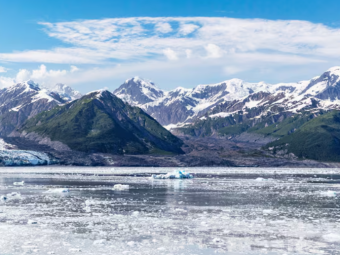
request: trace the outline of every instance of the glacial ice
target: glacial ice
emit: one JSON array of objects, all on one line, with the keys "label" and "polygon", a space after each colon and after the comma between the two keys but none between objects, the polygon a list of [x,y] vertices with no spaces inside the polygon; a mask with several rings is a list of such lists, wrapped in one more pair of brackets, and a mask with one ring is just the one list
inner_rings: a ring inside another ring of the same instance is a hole
[{"label": "glacial ice", "polygon": [[256,181],[261,182],[267,180],[265,178],[259,177],[255,179]]},{"label": "glacial ice", "polygon": [[185,170],[175,170],[175,171],[167,173],[167,174],[152,175],[151,178],[154,179],[189,179],[193,178],[193,175],[189,174],[191,173],[186,173]]},{"label": "glacial ice", "polygon": [[13,185],[16,186],[23,186],[25,182],[23,181],[19,182],[14,182]]},{"label": "glacial ice", "polygon": [[50,189],[45,192],[46,193],[68,193],[69,191],[69,189],[67,188],[57,188],[53,189]]},{"label": "glacial ice", "polygon": [[336,192],[331,190],[326,190],[328,191],[324,191],[320,192],[320,195],[326,197],[336,197],[337,193]]},{"label": "glacial ice", "polygon": [[31,165],[40,165],[49,164],[50,160],[47,154],[42,152],[31,151],[19,150],[0,150],[0,157],[2,161],[5,166],[10,166]]},{"label": "glacial ice", "polygon": [[125,190],[129,190],[129,185],[117,184],[113,186],[113,190],[121,191]]}]

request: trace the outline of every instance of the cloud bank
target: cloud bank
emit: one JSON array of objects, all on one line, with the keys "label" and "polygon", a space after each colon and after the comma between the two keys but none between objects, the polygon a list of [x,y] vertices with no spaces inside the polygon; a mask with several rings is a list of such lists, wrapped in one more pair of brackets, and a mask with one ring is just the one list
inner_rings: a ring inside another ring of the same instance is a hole
[{"label": "cloud bank", "polygon": [[[65,47],[17,52],[5,53],[0,53],[0,62],[41,63],[48,63],[81,66],[81,72],[95,73],[116,70],[125,71],[127,75],[133,72],[137,73],[147,67],[151,70],[162,67],[175,70],[179,66],[181,67],[179,75],[192,72],[192,68],[212,68],[220,70],[220,75],[229,75],[258,68],[279,70],[286,66],[307,65],[314,63],[336,62],[340,55],[340,29],[305,21],[291,20],[238,19],[232,18],[196,17],[185,17],[181,18],[169,17],[152,18],[148,17],[134,17],[130,18],[120,18],[51,23],[47,22],[39,23],[49,37],[55,38],[65,43]],[[56,71],[48,75],[43,79],[52,81],[52,77],[67,77],[68,81],[77,83],[74,72],[70,71],[66,73]],[[92,68],[93,64],[102,71]],[[0,67],[0,72],[6,71]]]}]

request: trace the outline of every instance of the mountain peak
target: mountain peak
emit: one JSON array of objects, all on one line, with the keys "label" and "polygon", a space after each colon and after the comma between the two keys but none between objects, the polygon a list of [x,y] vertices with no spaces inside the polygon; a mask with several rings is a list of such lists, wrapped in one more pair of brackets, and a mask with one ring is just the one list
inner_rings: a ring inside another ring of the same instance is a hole
[{"label": "mountain peak", "polygon": [[337,66],[333,67],[327,70],[327,72],[328,72],[335,75],[340,76],[340,66]]},{"label": "mountain peak", "polygon": [[76,99],[79,99],[82,95],[80,92],[75,90],[69,86],[61,83],[57,83],[51,90],[53,92],[54,92],[58,93],[63,100],[68,101],[72,101]]},{"label": "mountain peak", "polygon": [[137,105],[135,106],[141,105],[152,102],[164,96],[164,92],[160,89],[156,87],[156,86],[152,81],[141,78],[137,76],[127,80],[118,88],[114,92],[115,95],[131,105]]},{"label": "mountain peak", "polygon": [[38,83],[36,83],[32,80],[28,80],[23,83],[28,86],[32,89],[37,91],[40,90],[40,87]]}]

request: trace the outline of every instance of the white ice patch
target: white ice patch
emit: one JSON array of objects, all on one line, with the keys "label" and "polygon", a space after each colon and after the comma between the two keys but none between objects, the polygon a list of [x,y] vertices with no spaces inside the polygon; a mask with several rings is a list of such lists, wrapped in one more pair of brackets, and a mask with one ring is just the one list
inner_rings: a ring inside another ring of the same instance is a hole
[{"label": "white ice patch", "polygon": [[261,177],[259,177],[255,179],[255,181],[260,182],[266,181],[266,179]]},{"label": "white ice patch", "polygon": [[189,179],[194,177],[189,173],[187,173],[183,170],[175,170],[175,171],[167,173],[168,174],[152,175],[151,178],[154,179]]},{"label": "white ice patch", "polygon": [[338,194],[334,191],[328,190],[326,191],[322,191],[320,194],[321,196],[326,197],[336,197],[337,195]]},{"label": "white ice patch", "polygon": [[113,186],[113,190],[117,190],[120,191],[125,190],[129,190],[130,186],[129,188],[129,185],[117,184]]},{"label": "white ice patch", "polygon": [[46,193],[68,193],[69,191],[69,189],[65,188],[58,188],[54,189],[50,189],[45,192]]},{"label": "white ice patch", "polygon": [[17,150],[0,150],[0,158],[1,156],[3,162],[6,166],[19,165],[34,165],[49,164],[50,160],[47,154],[42,152],[33,151]]},{"label": "white ice patch", "polygon": [[23,186],[25,182],[23,181],[19,182],[14,182],[13,185],[16,186]]},{"label": "white ice patch", "polygon": [[336,233],[331,233],[329,234],[323,235],[323,238],[326,242],[335,243],[339,242],[340,244],[340,234]]}]

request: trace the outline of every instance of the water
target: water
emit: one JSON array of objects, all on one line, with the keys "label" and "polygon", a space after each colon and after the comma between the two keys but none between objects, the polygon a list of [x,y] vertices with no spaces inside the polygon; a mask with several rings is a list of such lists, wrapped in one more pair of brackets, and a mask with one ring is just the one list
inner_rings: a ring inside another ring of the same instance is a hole
[{"label": "water", "polygon": [[[37,167],[35,168],[0,168],[0,196],[16,192],[12,198],[0,203],[0,255],[17,254],[180,254],[340,254],[340,171],[336,169],[262,169],[232,168],[194,168],[185,170],[194,174],[196,178],[187,180],[150,180],[151,173],[166,173],[174,170],[170,168],[103,168]],[[115,191],[111,188],[116,184],[125,184],[130,185],[129,191]],[[66,188],[70,191],[66,193],[47,192],[59,188]],[[24,186],[14,186],[13,182],[25,181]]]}]

